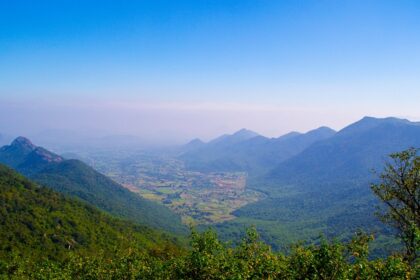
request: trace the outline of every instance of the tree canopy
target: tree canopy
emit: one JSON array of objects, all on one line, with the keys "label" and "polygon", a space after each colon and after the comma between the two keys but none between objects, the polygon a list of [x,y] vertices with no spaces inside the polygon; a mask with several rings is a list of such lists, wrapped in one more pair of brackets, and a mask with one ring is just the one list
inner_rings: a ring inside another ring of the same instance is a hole
[{"label": "tree canopy", "polygon": [[383,221],[395,228],[405,245],[407,259],[413,263],[418,259],[420,250],[420,156],[418,156],[418,149],[412,148],[399,153],[390,154],[391,161],[386,164],[384,171],[380,175],[380,183],[372,185],[372,190],[386,206],[378,214]]}]

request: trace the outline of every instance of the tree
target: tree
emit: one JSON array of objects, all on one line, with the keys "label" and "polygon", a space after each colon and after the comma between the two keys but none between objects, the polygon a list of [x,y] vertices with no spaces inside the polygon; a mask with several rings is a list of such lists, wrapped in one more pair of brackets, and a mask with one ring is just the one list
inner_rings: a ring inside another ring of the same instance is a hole
[{"label": "tree", "polygon": [[399,236],[404,243],[406,251],[406,256],[408,261],[413,264],[419,256],[420,246],[420,156],[418,156],[418,149],[410,148],[408,150],[390,155],[391,160],[386,163],[383,173],[379,176],[380,182],[371,186],[374,193],[385,203],[386,207],[384,211],[378,213],[382,221],[396,228]]}]

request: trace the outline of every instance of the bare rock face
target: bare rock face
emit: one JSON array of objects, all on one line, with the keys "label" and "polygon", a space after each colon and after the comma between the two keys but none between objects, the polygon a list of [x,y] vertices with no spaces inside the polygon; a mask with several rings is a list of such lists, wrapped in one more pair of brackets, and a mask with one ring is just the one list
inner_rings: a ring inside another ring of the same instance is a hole
[{"label": "bare rock face", "polygon": [[41,147],[37,147],[33,152],[34,154],[42,160],[50,163],[53,162],[58,163],[63,161],[64,159],[60,156],[49,151]]}]

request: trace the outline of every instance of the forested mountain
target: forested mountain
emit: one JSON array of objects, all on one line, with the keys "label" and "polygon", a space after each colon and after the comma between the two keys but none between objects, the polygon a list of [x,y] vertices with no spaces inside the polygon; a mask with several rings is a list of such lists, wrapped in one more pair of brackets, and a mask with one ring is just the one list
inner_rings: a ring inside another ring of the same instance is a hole
[{"label": "forested mountain", "polygon": [[388,154],[396,152],[412,147],[420,147],[420,123],[410,122],[406,120],[391,118],[379,119],[370,117],[366,117],[361,120],[342,129],[333,137],[316,143],[298,155],[288,160],[281,163],[270,172],[267,176],[268,180],[285,184],[307,185],[320,183],[324,186],[347,181],[361,181],[365,182],[372,178],[372,169],[379,169],[382,165],[385,158]]},{"label": "forested mountain", "polygon": [[185,161],[187,167],[193,170],[208,171],[243,171],[248,172],[252,176],[263,173],[270,169],[277,164],[297,154],[302,151],[313,143],[331,137],[336,132],[331,129],[326,127],[321,127],[303,134],[297,133],[296,132],[287,134],[278,138],[267,138],[250,131],[245,130],[241,130],[232,135],[224,135],[206,144],[201,144],[195,149],[190,149],[181,155],[181,159]]},{"label": "forested mountain", "polygon": [[39,261],[39,259],[60,260],[65,259],[69,252],[76,252],[83,255],[95,255],[101,252],[110,255],[114,253],[116,249],[123,250],[130,247],[145,250],[155,250],[168,244],[173,244],[169,237],[162,233],[144,226],[138,225],[113,218],[94,208],[77,200],[69,198],[47,188],[40,187],[4,165],[0,165],[0,267],[2,261],[9,261],[16,257],[25,259],[28,263],[31,259]]},{"label": "forested mountain", "polygon": [[61,157],[42,148],[34,146],[27,138],[19,137],[8,146],[4,146],[0,151],[0,163],[3,163],[13,168],[37,182],[65,194],[78,198],[111,214],[156,228],[166,230],[177,233],[187,233],[186,227],[182,225],[180,217],[171,211],[166,207],[157,203],[147,200],[131,192],[79,160],[65,160]]},{"label": "forested mountain", "polygon": [[[254,223],[260,226],[267,239],[274,244],[282,244],[286,240],[306,239],[315,238],[322,232],[330,236],[345,236],[360,229],[371,231],[388,235],[389,233],[382,226],[374,215],[376,202],[369,187],[376,177],[372,170],[381,170],[388,155],[412,147],[420,147],[420,124],[394,118],[377,119],[366,117],[361,120],[341,130],[331,137],[322,141],[318,141],[297,155],[280,163],[265,175],[248,183],[248,187],[260,190],[266,194],[267,198],[239,209],[235,213],[239,218],[233,221],[220,225],[220,229],[227,235],[233,234],[235,229],[241,226]],[[382,249],[387,247],[381,245]]]}]

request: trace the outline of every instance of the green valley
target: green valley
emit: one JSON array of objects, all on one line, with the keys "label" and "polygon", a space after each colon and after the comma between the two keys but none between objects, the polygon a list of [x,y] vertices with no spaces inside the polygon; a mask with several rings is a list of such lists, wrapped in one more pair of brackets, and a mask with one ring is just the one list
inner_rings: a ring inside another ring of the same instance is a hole
[{"label": "green valley", "polygon": [[193,171],[186,169],[183,162],[175,157],[165,154],[156,154],[137,152],[125,157],[113,153],[101,154],[89,153],[89,161],[95,162],[94,166],[100,171],[133,192],[140,194],[144,198],[159,202],[167,206],[177,213],[181,215],[185,224],[212,224],[231,220],[236,217],[231,214],[236,210],[250,203],[256,202],[265,196],[262,192],[246,189],[247,174],[243,172],[205,172]]}]

